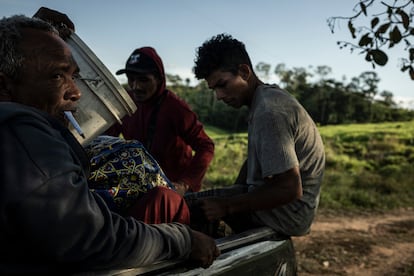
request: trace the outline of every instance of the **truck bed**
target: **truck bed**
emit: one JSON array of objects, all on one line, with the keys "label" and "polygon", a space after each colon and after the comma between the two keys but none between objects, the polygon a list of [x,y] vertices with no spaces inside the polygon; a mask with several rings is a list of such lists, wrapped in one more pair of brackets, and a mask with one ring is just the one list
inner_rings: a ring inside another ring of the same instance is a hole
[{"label": "truck bed", "polygon": [[248,275],[258,275],[262,276],[271,275],[296,275],[297,266],[293,244],[290,238],[279,240],[271,228],[266,227],[262,227],[246,231],[242,233],[222,238],[216,240],[218,246],[222,253],[208,269],[191,267],[187,262],[181,260],[169,261],[163,261],[149,266],[125,269],[109,270],[90,271],[78,273],[73,275],[80,276],[103,276],[111,275],[128,276],[143,275],[147,276],[154,275],[180,275],[184,276],[201,275],[235,275],[239,276]]}]

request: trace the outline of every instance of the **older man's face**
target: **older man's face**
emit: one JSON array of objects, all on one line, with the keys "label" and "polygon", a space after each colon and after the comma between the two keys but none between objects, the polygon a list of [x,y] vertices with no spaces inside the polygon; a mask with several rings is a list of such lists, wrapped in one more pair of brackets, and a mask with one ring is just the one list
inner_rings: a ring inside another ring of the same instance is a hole
[{"label": "older man's face", "polygon": [[28,28],[23,30],[24,38],[19,46],[23,52],[25,57],[23,68],[19,73],[16,81],[13,81],[11,95],[12,101],[35,107],[48,113],[67,125],[63,111],[76,111],[77,102],[82,94],[75,83],[75,78],[77,78],[79,69],[73,58],[70,50],[67,45],[58,35],[48,32]]}]

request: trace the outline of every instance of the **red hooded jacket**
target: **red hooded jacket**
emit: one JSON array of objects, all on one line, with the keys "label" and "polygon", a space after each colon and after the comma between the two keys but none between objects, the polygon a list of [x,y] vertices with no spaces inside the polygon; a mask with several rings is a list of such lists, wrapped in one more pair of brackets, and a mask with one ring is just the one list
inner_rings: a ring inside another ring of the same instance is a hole
[{"label": "red hooded jacket", "polygon": [[[204,130],[203,125],[198,121],[197,116],[184,101],[179,98],[171,91],[166,89],[166,81],[163,63],[161,59],[153,48],[149,47],[144,47],[139,49],[140,52],[152,58],[156,63],[163,82],[157,94],[149,100],[145,102],[134,102],[137,106],[137,111],[131,116],[127,116],[122,119],[122,125],[117,124],[111,127],[105,134],[117,136],[121,133],[125,139],[135,139],[146,145],[147,149],[158,162],[169,179],[174,182],[183,182],[189,186],[192,192],[200,191],[202,180],[213,157],[214,153],[214,143],[207,135]],[[150,146],[147,142],[150,130],[151,118],[153,111],[157,110],[156,120]],[[161,96],[163,98],[159,104]]]}]

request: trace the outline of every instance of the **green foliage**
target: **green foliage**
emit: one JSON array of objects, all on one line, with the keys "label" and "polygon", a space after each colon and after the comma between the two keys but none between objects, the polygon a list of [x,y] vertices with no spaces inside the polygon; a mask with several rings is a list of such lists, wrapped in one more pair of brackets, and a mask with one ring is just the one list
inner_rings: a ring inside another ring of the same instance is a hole
[{"label": "green foliage", "polygon": [[[407,71],[411,79],[414,80],[414,47],[412,43],[412,39],[414,35],[413,16],[414,1],[410,0],[386,0],[382,1],[368,0],[359,0],[359,3],[353,8],[354,15],[347,17],[332,17],[328,19],[328,24],[333,34],[338,20],[347,20],[348,29],[353,39],[359,40],[357,44],[352,43],[345,41],[338,41],[339,48],[350,48],[351,52],[357,49],[364,54],[366,61],[371,63],[374,69],[376,65],[382,66],[386,65],[388,61],[388,56],[386,52],[391,48],[401,43],[405,44],[404,50],[407,51],[408,57],[402,60],[401,67],[401,71]],[[369,15],[367,10],[375,11]]]},{"label": "green foliage", "polygon": [[[383,210],[401,207],[414,207],[414,185],[412,181],[414,176],[414,121],[374,124],[355,124],[319,127],[325,146],[327,162],[321,196],[320,208],[348,210],[368,209],[373,210]],[[247,151],[247,133],[232,134],[207,126],[206,130],[215,142],[216,146],[215,156],[205,178],[204,189],[231,185],[237,177],[239,170],[246,157]]]},{"label": "green foliage", "polygon": [[206,130],[215,143],[215,156],[206,174],[206,177],[204,183],[204,189],[227,186],[233,184],[243,163],[247,157],[247,133],[237,134],[218,134],[215,128],[213,133],[211,127],[206,127]]}]

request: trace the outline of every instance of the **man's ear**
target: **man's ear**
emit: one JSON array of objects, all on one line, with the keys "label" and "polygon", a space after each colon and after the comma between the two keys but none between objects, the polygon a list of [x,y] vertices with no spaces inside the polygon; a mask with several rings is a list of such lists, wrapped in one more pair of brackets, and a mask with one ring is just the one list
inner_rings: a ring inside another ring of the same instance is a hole
[{"label": "man's ear", "polygon": [[2,72],[0,72],[0,101],[10,101],[12,97],[11,96],[12,86],[12,82],[10,78]]},{"label": "man's ear", "polygon": [[239,74],[242,78],[243,80],[247,81],[250,77],[252,73],[252,71],[249,65],[245,64],[240,64],[239,67]]}]

